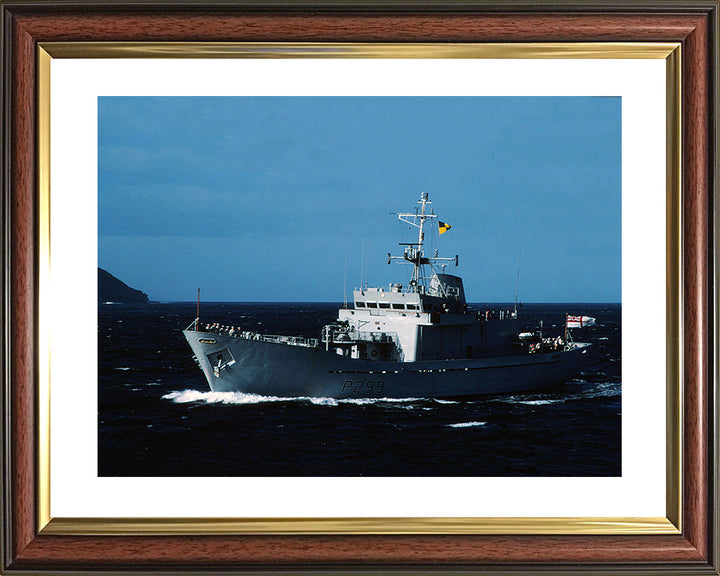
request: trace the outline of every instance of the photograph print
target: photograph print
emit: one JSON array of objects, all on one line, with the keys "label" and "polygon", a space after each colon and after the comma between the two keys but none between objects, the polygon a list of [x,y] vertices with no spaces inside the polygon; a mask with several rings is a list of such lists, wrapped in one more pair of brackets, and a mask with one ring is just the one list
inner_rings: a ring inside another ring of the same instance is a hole
[{"label": "photograph print", "polygon": [[621,110],[621,97],[240,96],[236,97],[100,96],[98,100],[98,476],[337,476],[612,477],[621,475]]}]

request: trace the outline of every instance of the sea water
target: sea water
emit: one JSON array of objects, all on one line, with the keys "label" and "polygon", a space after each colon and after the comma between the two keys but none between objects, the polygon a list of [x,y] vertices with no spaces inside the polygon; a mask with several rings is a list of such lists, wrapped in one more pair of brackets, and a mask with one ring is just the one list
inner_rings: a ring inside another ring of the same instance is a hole
[{"label": "sea water", "polygon": [[[182,333],[196,315],[195,303],[160,303],[143,305],[101,304],[98,310],[98,475],[106,476],[621,476],[621,306],[617,304],[532,304],[518,309],[521,319],[539,327],[540,319],[547,337],[563,333],[565,313],[595,316],[598,325],[573,331],[576,341],[590,342],[588,366],[577,377],[543,393],[486,396],[460,400],[422,398],[378,399],[287,398],[230,392],[211,392]],[[319,337],[321,327],[335,319],[339,304],[297,303],[203,303],[200,321],[232,325],[255,332]],[[476,310],[508,308],[504,305],[474,304]]]}]

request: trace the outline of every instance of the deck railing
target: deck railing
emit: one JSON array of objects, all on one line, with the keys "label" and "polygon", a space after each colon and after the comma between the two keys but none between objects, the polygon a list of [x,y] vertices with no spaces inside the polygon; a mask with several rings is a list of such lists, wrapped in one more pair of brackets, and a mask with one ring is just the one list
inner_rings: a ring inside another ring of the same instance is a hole
[{"label": "deck railing", "polygon": [[[299,336],[269,335],[243,330],[239,327],[216,324],[211,324],[200,327],[200,331],[204,332],[245,339],[297,346],[318,348],[319,344],[319,339]],[[196,329],[196,321],[193,321],[186,330]]]}]

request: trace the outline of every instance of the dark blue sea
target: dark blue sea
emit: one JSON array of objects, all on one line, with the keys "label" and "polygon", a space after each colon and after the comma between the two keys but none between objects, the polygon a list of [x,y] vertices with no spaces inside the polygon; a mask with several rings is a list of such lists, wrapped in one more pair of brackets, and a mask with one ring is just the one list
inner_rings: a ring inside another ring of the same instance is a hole
[{"label": "dark blue sea", "polygon": [[[576,341],[591,341],[589,366],[574,379],[542,393],[482,397],[456,401],[412,398],[397,400],[355,400],[266,398],[235,393],[212,393],[181,332],[195,317],[195,303],[167,303],[141,305],[101,304],[98,313],[98,390],[99,476],[620,476],[621,472],[621,308],[620,304],[528,304],[519,309],[523,323],[535,327],[542,318],[546,336],[562,333],[565,313],[595,316],[598,325],[573,331]],[[319,337],[321,326],[335,319],[339,304],[297,303],[204,303],[200,320],[242,327],[255,332]],[[474,309],[500,308],[496,305],[476,304]]]}]

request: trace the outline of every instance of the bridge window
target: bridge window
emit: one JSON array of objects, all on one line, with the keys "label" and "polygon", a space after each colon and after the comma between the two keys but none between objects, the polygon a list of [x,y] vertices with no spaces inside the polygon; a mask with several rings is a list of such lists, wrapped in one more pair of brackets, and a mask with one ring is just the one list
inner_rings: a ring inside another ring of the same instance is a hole
[{"label": "bridge window", "polygon": [[373,302],[367,302],[366,305],[369,308],[377,308],[377,303]]},{"label": "bridge window", "polygon": [[358,308],[363,308],[365,307],[365,303],[363,302],[356,302],[355,306]]},{"label": "bridge window", "polygon": [[390,303],[386,302],[380,302],[379,304],[379,308],[387,309],[390,308]]},{"label": "bridge window", "polygon": [[405,310],[405,305],[403,304],[399,304],[393,303],[392,306],[393,309]]}]

